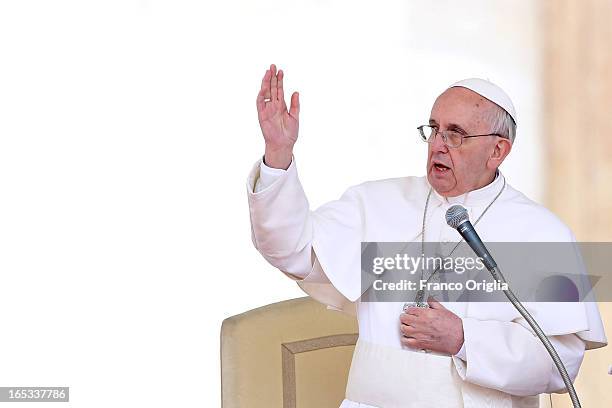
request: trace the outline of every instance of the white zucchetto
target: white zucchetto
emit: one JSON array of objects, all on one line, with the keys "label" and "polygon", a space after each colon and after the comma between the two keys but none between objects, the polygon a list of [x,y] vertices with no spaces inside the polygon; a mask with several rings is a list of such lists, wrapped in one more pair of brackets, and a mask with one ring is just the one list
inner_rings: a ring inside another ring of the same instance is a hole
[{"label": "white zucchetto", "polygon": [[496,104],[506,111],[512,118],[517,125],[517,120],[515,108],[510,98],[506,92],[498,86],[489,81],[479,78],[469,78],[456,82],[449,86],[449,88],[456,87],[463,87],[469,89]]}]

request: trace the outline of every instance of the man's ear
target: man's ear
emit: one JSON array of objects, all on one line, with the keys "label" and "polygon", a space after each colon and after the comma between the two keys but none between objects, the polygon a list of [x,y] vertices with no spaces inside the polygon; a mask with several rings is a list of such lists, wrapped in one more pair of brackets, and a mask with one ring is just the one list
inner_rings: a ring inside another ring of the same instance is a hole
[{"label": "man's ear", "polygon": [[506,138],[498,137],[493,149],[492,153],[487,163],[487,166],[492,169],[497,169],[501,164],[510,152],[512,148],[512,143]]}]

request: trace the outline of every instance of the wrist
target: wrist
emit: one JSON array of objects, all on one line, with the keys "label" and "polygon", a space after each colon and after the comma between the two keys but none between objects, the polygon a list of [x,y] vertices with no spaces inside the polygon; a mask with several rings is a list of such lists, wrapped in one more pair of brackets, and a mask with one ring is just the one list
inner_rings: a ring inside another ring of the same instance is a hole
[{"label": "wrist", "polygon": [[459,321],[455,346],[453,355],[456,355],[463,347],[465,339],[464,336],[463,324],[463,320],[459,318]]},{"label": "wrist", "polygon": [[266,146],[264,157],[264,164],[269,167],[280,169],[287,170],[291,163],[293,154],[292,149],[273,149]]}]

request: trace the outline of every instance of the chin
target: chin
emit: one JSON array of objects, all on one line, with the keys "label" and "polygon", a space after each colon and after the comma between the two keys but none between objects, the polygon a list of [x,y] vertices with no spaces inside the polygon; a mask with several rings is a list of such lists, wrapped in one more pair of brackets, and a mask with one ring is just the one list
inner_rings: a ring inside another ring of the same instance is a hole
[{"label": "chin", "polygon": [[427,175],[428,182],[435,190],[437,192],[441,195],[446,196],[447,193],[451,192],[456,185],[454,178],[451,174],[443,176],[437,176],[433,174],[431,170],[430,170]]}]

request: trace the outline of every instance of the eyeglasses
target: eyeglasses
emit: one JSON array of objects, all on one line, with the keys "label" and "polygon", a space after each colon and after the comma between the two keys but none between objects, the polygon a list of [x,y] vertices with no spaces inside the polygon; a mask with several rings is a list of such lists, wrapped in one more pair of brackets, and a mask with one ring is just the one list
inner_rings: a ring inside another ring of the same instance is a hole
[{"label": "eyeglasses", "polygon": [[458,132],[454,131],[444,130],[446,131],[439,131],[436,127],[428,125],[420,125],[417,129],[422,140],[428,143],[432,143],[435,138],[435,135],[439,133],[443,141],[447,146],[451,148],[455,148],[459,147],[463,143],[463,139],[475,137],[489,136],[493,136],[504,137],[504,136],[494,133],[478,135],[464,135]]}]

